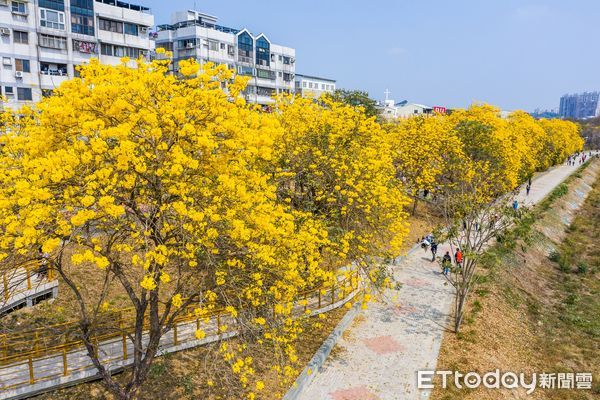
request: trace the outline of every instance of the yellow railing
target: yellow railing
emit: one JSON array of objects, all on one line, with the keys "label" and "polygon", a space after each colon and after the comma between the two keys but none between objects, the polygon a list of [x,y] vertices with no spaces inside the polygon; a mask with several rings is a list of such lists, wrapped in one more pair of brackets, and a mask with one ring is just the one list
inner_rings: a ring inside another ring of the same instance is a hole
[{"label": "yellow railing", "polygon": [[[77,371],[92,368],[91,360],[87,357],[85,365],[72,365],[74,354],[79,353],[78,361],[82,360],[81,354],[85,349],[77,322],[68,322],[20,333],[0,335],[0,383],[5,375],[14,376],[17,370],[25,379],[0,386],[0,391],[65,376]],[[235,319],[223,309],[215,310],[208,315],[197,316],[195,312],[197,306],[191,305],[174,322],[169,343],[176,346],[197,340],[193,333],[198,329],[204,329],[207,337],[215,337],[214,341],[221,335],[235,332]],[[328,311],[327,307],[335,305],[339,306],[354,297],[359,288],[358,271],[353,271],[329,284],[300,293],[294,307],[294,316],[299,317],[306,314],[309,309],[315,313]],[[106,333],[95,336],[91,340],[97,353],[104,346],[121,346],[120,353],[114,357],[101,359],[104,364],[114,361],[128,360],[128,334],[133,333],[133,326],[126,326],[127,321],[133,321],[134,315],[132,308],[104,314],[104,323],[113,328],[106,328]],[[52,374],[48,370],[48,365],[44,366],[44,360],[56,368]],[[59,372],[55,371],[58,363],[63,364]],[[144,320],[144,330],[149,327],[147,319]],[[181,334],[180,330],[185,330],[185,335]]]},{"label": "yellow railing", "polygon": [[[38,274],[40,263],[39,261],[31,261],[17,268],[0,272],[3,291],[2,290],[4,301],[7,302],[12,297],[16,295],[32,289],[33,287],[32,281],[34,276]],[[53,269],[48,265],[47,274],[47,281],[51,281],[55,279],[55,274]],[[13,288],[14,285],[19,285],[18,289]],[[22,289],[20,284],[26,282]]]}]

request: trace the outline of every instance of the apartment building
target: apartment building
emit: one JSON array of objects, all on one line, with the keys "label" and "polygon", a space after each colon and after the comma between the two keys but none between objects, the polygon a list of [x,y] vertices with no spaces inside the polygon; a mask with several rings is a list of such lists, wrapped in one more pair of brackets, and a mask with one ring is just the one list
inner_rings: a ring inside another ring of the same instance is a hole
[{"label": "apartment building", "polygon": [[566,94],[560,98],[559,114],[562,118],[579,119],[592,118],[600,115],[600,92],[586,92],[578,94]]},{"label": "apartment building", "polygon": [[124,55],[133,58],[148,55],[153,48],[153,43],[148,34],[150,27],[154,25],[154,18],[147,7],[127,3],[117,0],[0,0],[0,87],[2,95],[6,98],[3,106],[18,107],[27,102],[38,102],[41,97],[49,94],[64,81],[77,75],[76,66],[89,62],[90,58],[99,58],[102,63],[116,65]]},{"label": "apartment building", "polygon": [[174,61],[173,65],[174,73],[178,73],[178,61],[193,58],[202,64],[208,62],[219,64],[225,64],[239,75],[249,76],[251,79],[244,94],[247,101],[265,105],[272,103],[272,95],[284,92],[294,92],[295,68],[295,49],[274,43],[263,33],[255,35],[246,29],[237,29],[227,27],[217,24],[217,17],[191,10],[172,13],[171,24],[159,25],[155,36],[156,48],[162,48],[173,53]]},{"label": "apartment building", "polygon": [[333,93],[336,88],[336,80],[313,76],[300,74],[296,74],[295,85],[295,92],[303,97],[319,98],[324,93]]}]

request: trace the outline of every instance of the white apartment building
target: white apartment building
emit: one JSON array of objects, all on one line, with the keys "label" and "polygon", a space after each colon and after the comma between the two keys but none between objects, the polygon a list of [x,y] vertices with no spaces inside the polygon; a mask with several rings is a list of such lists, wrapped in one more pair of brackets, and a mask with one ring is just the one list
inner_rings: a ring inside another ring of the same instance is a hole
[{"label": "white apartment building", "polygon": [[27,102],[36,102],[43,96],[49,94],[64,81],[77,75],[76,67],[87,62],[94,57],[107,64],[118,64],[123,56],[135,57],[147,55],[153,48],[153,42],[148,36],[149,29],[154,23],[154,18],[146,7],[126,3],[119,0],[0,0],[0,90],[7,100],[5,106],[18,107]]},{"label": "white apartment building", "polygon": [[295,67],[295,49],[273,43],[264,33],[254,35],[246,29],[236,29],[218,25],[216,17],[193,10],[172,13],[171,24],[159,25],[155,36],[156,48],[162,48],[173,53],[174,61],[173,65],[174,73],[178,73],[178,61],[193,58],[202,64],[208,62],[212,62],[216,64],[225,64],[239,75],[245,75],[251,77],[244,95],[247,101],[265,105],[272,103],[271,96],[278,93],[294,91]]},{"label": "white apartment building", "polygon": [[313,76],[300,74],[296,74],[295,85],[295,93],[305,97],[319,98],[324,93],[333,93],[336,88],[336,81],[331,79],[324,78]]}]

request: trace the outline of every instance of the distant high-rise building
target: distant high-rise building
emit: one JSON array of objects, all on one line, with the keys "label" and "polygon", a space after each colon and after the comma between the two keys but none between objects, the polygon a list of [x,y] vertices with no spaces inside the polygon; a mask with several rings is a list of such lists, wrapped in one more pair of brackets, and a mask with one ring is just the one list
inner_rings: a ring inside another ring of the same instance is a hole
[{"label": "distant high-rise building", "polygon": [[593,117],[597,116],[600,109],[599,104],[600,92],[583,92],[585,93],[571,95],[567,94],[561,97],[560,102],[559,114],[562,118],[581,119]]}]

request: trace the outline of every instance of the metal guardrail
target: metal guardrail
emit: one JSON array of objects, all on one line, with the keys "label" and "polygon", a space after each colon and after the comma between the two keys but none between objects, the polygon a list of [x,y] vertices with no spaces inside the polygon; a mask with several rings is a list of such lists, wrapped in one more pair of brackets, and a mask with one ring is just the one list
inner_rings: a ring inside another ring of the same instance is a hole
[{"label": "metal guardrail", "polygon": [[[12,270],[0,272],[0,278],[2,286],[2,299],[0,301],[9,302],[10,298],[32,289],[34,277],[39,274],[40,263],[37,261],[32,261]],[[46,270],[46,280],[51,281],[55,279],[55,272],[49,265]]]},{"label": "metal guardrail", "polygon": [[[37,329],[17,334],[0,335],[0,395],[9,390],[68,376],[73,373],[94,367],[79,336],[78,323],[73,321]],[[224,309],[214,310],[210,314],[197,316],[195,312],[197,307],[192,305],[179,317],[175,320],[172,330],[166,336],[161,346],[175,347],[182,346],[192,347],[235,335],[236,320]],[[332,284],[322,286],[300,293],[292,311],[294,317],[304,317],[309,311],[314,314],[325,312],[340,306],[354,297],[359,291],[359,271],[350,271],[338,276]],[[112,332],[96,336],[92,339],[97,354],[101,354],[101,363],[106,364],[118,361],[128,360],[133,345],[128,338],[133,326],[126,326],[127,321],[132,319],[133,308],[105,314],[113,324],[118,323],[118,328],[112,328]],[[194,332],[199,329],[205,330],[207,339],[199,344]],[[146,319],[143,327],[149,327]]]}]

